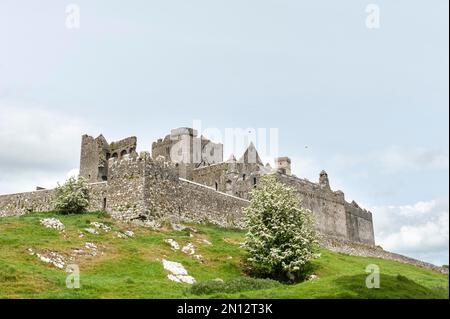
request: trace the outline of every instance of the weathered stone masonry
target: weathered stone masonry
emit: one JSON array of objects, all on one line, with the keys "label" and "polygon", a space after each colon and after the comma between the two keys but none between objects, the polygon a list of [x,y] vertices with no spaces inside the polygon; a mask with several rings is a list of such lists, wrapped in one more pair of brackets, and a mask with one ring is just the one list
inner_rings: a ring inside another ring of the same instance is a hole
[{"label": "weathered stone masonry", "polygon": [[130,220],[138,218],[157,219],[167,219],[179,221],[211,222],[226,227],[242,227],[242,208],[247,205],[248,201],[216,191],[206,186],[198,184],[179,178],[178,171],[174,164],[160,160],[153,160],[148,153],[143,152],[138,156],[126,156],[121,159],[110,159],[110,167],[111,173],[109,182],[107,210],[116,218]]},{"label": "weathered stone masonry", "polygon": [[[46,189],[44,190],[36,190],[38,191],[20,193],[4,195],[0,195],[0,217],[21,215],[33,212],[44,212],[53,210],[53,202],[55,195],[55,189]],[[90,191],[89,193],[91,198],[89,209],[91,211],[99,211],[104,209],[104,200],[107,196],[107,182],[89,183]]]},{"label": "weathered stone masonry", "polygon": [[296,190],[299,195],[303,206],[311,210],[314,216],[316,227],[322,234],[347,240],[372,245],[375,243],[373,230],[372,215],[371,213],[359,207],[355,202],[347,203],[344,197],[344,193],[340,191],[333,191],[325,185],[316,184],[304,179],[300,179],[296,177],[280,174],[278,177],[280,181]]},{"label": "weathered stone masonry", "polygon": [[[115,218],[126,220],[143,219],[152,220],[167,219],[181,221],[210,222],[227,227],[243,227],[243,208],[248,205],[248,199],[252,190],[256,187],[263,175],[271,173],[276,174],[279,181],[295,189],[304,206],[313,212],[318,231],[325,236],[366,244],[374,245],[372,214],[361,208],[354,202],[347,203],[343,192],[331,190],[326,172],[320,172],[319,184],[291,175],[291,161],[287,156],[275,159],[275,170],[269,164],[263,165],[253,143],[237,161],[233,154],[228,161],[223,162],[223,144],[213,143],[188,127],[172,130],[172,134],[152,144],[153,155],[143,151],[139,156],[136,152],[137,139],[133,137],[110,143],[101,135],[95,138],[83,134],[80,161],[80,175],[88,179],[90,188],[91,202],[89,210],[105,210]],[[20,215],[30,212],[51,210],[55,190],[40,190],[40,191],[0,196],[0,216]],[[182,154],[181,142],[189,146],[186,154]],[[181,159],[188,161],[179,161],[171,157],[178,154],[181,149]],[[196,155],[194,145],[199,144],[200,151]],[[178,152],[173,152],[171,148],[175,148]]]}]

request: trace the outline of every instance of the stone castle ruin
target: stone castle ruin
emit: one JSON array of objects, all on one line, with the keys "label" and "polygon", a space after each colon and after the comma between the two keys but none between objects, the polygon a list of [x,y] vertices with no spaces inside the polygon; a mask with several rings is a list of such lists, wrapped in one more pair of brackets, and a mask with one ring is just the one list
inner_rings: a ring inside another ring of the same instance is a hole
[{"label": "stone castle ruin", "polygon": [[[291,160],[287,157],[275,158],[275,167],[263,164],[254,145],[250,144],[242,156],[237,159],[233,154],[224,162],[222,144],[213,142],[200,135],[192,128],[173,129],[164,139],[159,139],[152,144],[152,152],[137,153],[137,138],[133,137],[110,143],[101,135],[96,138],[86,135],[82,136],[80,163],[80,175],[89,181],[91,201],[89,210],[106,210],[112,217],[128,221],[152,222],[163,219],[181,222],[208,222],[227,227],[243,227],[243,210],[248,204],[251,191],[257,186],[262,176],[268,174],[276,174],[279,181],[295,189],[304,206],[312,211],[318,232],[327,237],[371,245],[375,245],[371,212],[361,208],[356,202],[347,203],[343,191],[333,191],[330,186],[327,172],[321,171],[318,184],[297,177],[291,173]],[[20,215],[36,211],[51,211],[54,194],[54,189],[41,189],[33,192],[5,195],[0,195],[0,216]]]}]

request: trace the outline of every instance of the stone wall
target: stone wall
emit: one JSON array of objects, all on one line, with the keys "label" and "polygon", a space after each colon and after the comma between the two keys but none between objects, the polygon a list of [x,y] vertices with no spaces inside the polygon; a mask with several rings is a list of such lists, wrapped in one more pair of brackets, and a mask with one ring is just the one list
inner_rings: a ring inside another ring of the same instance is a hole
[{"label": "stone wall", "polygon": [[[43,212],[52,211],[54,208],[55,188],[35,191],[4,195],[0,195],[0,217],[21,215],[33,212]],[[106,198],[107,182],[101,182],[99,183],[89,184],[90,205],[88,208],[89,211],[99,211],[103,209],[104,202],[104,198]]]},{"label": "stone wall", "polygon": [[106,182],[97,182],[99,183],[95,183],[89,184],[89,188],[90,204],[87,210],[90,211],[99,211],[106,210],[106,202],[108,187],[108,183]]},{"label": "stone wall", "polygon": [[248,205],[248,201],[217,191],[213,188],[180,178],[175,164],[159,161],[148,161],[146,165],[145,184],[144,197],[146,209],[149,215],[155,218],[162,218],[176,221],[193,222],[208,222],[225,227],[243,227],[242,208]]},{"label": "stone wall", "polygon": [[278,177],[281,182],[295,189],[299,196],[303,206],[313,212],[316,228],[323,234],[343,238],[347,238],[346,216],[344,204],[345,202],[342,192],[334,192],[321,189],[317,184],[291,176],[279,174]]},{"label": "stone wall", "polygon": [[110,177],[107,184],[106,209],[114,218],[125,220],[143,219],[156,220],[166,220],[190,222],[208,222],[226,227],[243,227],[242,208],[248,205],[248,201],[219,192],[212,188],[179,178],[177,166],[173,163],[162,160],[153,160],[148,153],[143,152],[138,156],[125,156],[121,159],[110,159],[109,164]]},{"label": "stone wall", "polygon": [[304,207],[310,209],[313,213],[317,229],[320,233],[331,237],[335,237],[363,243],[371,245],[375,245],[372,217],[371,213],[359,207],[355,202],[349,203],[345,201],[344,193],[340,191],[332,191],[329,187],[328,183],[321,183],[317,184],[294,176],[289,176],[282,174],[278,174],[278,177],[281,182],[295,189],[298,193]]},{"label": "stone wall", "polygon": [[217,191],[213,188],[209,187],[187,180],[180,180],[182,192],[181,198],[184,209],[184,214],[187,218],[198,222],[207,221],[223,227],[242,228],[244,227],[243,216],[243,208],[248,206],[249,202],[247,200]]},{"label": "stone wall", "polygon": [[226,162],[200,167],[192,171],[192,181],[204,185],[211,187],[219,191],[245,199],[249,199],[250,193],[256,186],[259,182],[262,175],[266,174],[272,170],[258,164],[252,163],[244,163],[230,160]]},{"label": "stone wall", "polygon": [[375,244],[374,237],[374,233],[372,215],[371,213],[361,208],[354,201],[351,203],[345,203],[346,216],[347,224],[347,229],[348,239],[355,242],[359,242],[367,244],[374,245]]},{"label": "stone wall", "polygon": [[54,198],[54,190],[53,189],[49,190],[41,190],[30,192],[12,194],[4,195],[0,195],[0,217],[21,215],[32,212],[36,212],[49,211],[53,209],[52,203]]},{"label": "stone wall", "polygon": [[109,161],[109,177],[107,185],[106,205],[105,209],[115,218],[127,220],[134,218],[145,212],[144,199],[144,175],[146,162],[149,158],[149,153],[141,153],[141,155],[126,155],[121,158],[111,158]]}]

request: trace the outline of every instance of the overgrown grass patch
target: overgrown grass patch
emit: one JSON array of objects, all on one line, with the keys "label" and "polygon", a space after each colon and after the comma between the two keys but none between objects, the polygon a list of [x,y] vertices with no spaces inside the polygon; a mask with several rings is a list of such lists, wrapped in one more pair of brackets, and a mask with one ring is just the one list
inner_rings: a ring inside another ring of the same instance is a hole
[{"label": "overgrown grass patch", "polygon": [[[321,257],[313,261],[318,279],[291,285],[281,284],[277,282],[250,278],[245,275],[242,265],[244,250],[238,245],[244,238],[244,231],[225,229],[211,225],[192,225],[198,232],[175,231],[171,229],[153,230],[123,223],[112,219],[107,215],[98,212],[75,215],[61,215],[54,213],[30,214],[18,217],[0,218],[0,298],[448,298],[448,276],[410,265],[374,258],[355,257],[331,252],[320,248]],[[76,261],[80,269],[80,289],[70,289],[65,286],[67,273],[41,261],[26,250],[30,247],[37,251],[46,249],[67,254],[73,249],[83,247],[87,241],[95,243],[104,254],[83,258]],[[162,265],[162,258],[172,261],[180,262],[197,281],[194,286],[170,281]],[[182,245],[190,242],[194,244],[197,253],[203,255],[201,261],[179,251],[173,251],[164,240],[168,238],[173,238]],[[380,267],[380,289],[369,289],[365,286],[366,268],[370,263]],[[87,234],[80,239],[79,233],[93,221],[104,223],[112,228],[110,232],[99,231],[98,235]],[[64,233],[40,225],[40,218],[57,217],[65,226]],[[135,236],[123,239],[117,237],[116,231],[124,231],[130,229],[135,232]],[[204,244],[203,239],[208,240],[212,245]]]},{"label": "overgrown grass patch", "polygon": [[276,281],[269,279],[261,279],[246,277],[238,277],[228,281],[216,280],[210,280],[202,282],[196,283],[192,286],[190,292],[195,295],[204,295],[220,293],[235,293],[243,291],[266,289],[277,287],[283,284]]}]

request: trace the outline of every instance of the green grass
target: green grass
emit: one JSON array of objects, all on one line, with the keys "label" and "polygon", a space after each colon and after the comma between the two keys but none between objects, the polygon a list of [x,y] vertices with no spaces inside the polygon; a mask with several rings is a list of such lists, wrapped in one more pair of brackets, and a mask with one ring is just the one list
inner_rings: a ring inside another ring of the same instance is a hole
[{"label": "green grass", "polygon": [[[267,280],[255,280],[244,276],[241,263],[245,252],[238,246],[244,237],[244,232],[207,225],[192,225],[197,231],[191,238],[188,231],[175,231],[168,229],[156,231],[120,223],[103,214],[93,213],[81,215],[58,215],[51,213],[0,218],[0,298],[448,298],[448,276],[426,269],[387,260],[349,256],[320,249],[321,257],[314,261],[315,272],[319,279],[291,285],[287,285]],[[94,242],[104,254],[93,257],[83,257],[75,262],[80,267],[81,289],[68,289],[65,284],[67,273],[43,262],[28,253],[27,249],[56,251],[67,256],[74,248],[82,248],[86,242]],[[175,283],[169,280],[161,262],[163,258],[173,261],[181,262],[198,283],[192,289],[188,284]],[[171,237],[181,244],[192,242],[203,257],[203,263],[178,251],[174,251],[163,241]],[[368,264],[378,264],[381,273],[379,289],[368,289],[365,285],[366,276],[365,269]],[[99,235],[88,235],[79,239],[79,231],[89,226],[92,221],[102,222],[112,227],[112,231],[106,233],[100,230]],[[39,222],[40,218],[56,216],[66,225],[65,233],[43,227]],[[135,238],[121,239],[116,237],[115,231],[131,229],[135,232]],[[201,239],[208,239],[213,245],[201,244]],[[217,278],[223,279],[224,283],[218,282]]]}]

